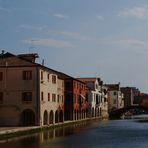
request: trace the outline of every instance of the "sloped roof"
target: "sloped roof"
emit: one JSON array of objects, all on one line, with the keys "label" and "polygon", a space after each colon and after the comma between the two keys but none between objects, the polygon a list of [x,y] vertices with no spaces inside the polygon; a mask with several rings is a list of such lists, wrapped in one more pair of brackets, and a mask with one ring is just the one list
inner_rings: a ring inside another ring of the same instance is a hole
[{"label": "sloped roof", "polygon": [[120,86],[120,84],[106,84],[104,85],[108,87],[108,90],[119,90]]},{"label": "sloped roof", "polygon": [[34,66],[35,64],[35,63],[30,61],[30,60],[25,59],[21,57],[19,57],[16,55],[12,54],[8,52],[6,53],[4,53],[0,54],[0,67],[6,67],[4,66],[10,67],[19,66],[17,67],[22,66]]},{"label": "sloped roof", "polygon": [[77,79],[62,72],[57,71],[53,69],[47,67],[38,63],[33,62],[23,57],[32,56],[38,57],[39,56],[35,53],[36,54],[23,54],[15,55],[11,53],[7,52],[7,53],[0,54],[0,67],[16,67],[31,66],[41,67],[41,68],[51,71],[59,76],[60,78],[65,79],[69,79],[69,78],[80,82],[84,84],[85,84],[84,82]]}]

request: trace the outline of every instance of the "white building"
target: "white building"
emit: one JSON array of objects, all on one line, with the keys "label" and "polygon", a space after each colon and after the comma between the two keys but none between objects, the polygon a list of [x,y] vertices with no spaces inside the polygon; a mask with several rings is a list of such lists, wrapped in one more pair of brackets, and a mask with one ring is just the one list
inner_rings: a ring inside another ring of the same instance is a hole
[{"label": "white building", "polygon": [[103,83],[100,78],[77,78],[81,81],[85,82],[88,88],[87,94],[88,102],[89,102],[91,106],[90,111],[90,116],[93,117],[108,118],[108,109],[107,96],[107,92],[106,87],[103,86]]}]

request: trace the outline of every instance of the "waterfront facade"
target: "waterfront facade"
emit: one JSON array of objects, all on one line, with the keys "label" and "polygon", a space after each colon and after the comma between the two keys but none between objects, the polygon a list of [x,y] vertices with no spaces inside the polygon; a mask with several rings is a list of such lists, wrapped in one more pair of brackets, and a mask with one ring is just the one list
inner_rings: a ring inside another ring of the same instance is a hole
[{"label": "waterfront facade", "polygon": [[39,101],[40,107],[40,125],[46,125],[59,123],[64,121],[64,80],[60,79],[56,73],[51,70],[47,69],[43,67],[40,70],[40,82],[39,86],[40,92],[40,103]]},{"label": "waterfront facade", "polygon": [[72,120],[76,120],[85,119],[87,117],[88,109],[89,105],[88,107],[88,101],[86,99],[86,87],[85,82],[84,84],[81,80],[80,82],[79,80],[72,77],[66,75],[62,76],[65,77],[65,103],[64,107],[65,111],[65,121]]},{"label": "waterfront facade", "polygon": [[134,105],[138,105],[140,103],[137,101],[140,101],[136,98],[139,96],[140,92],[137,88],[133,87],[121,87],[121,91],[124,95],[124,106],[127,107]]},{"label": "waterfront facade", "polygon": [[135,98],[134,102],[135,100],[134,104],[135,103],[138,105],[148,107],[148,94],[144,93],[140,93],[136,96],[135,96],[134,100]]},{"label": "waterfront facade", "polygon": [[39,64],[34,61],[38,58],[38,54],[28,54],[14,55],[10,53],[2,53],[0,56],[0,126],[20,126],[35,125],[40,126],[56,124],[62,123],[65,121],[69,121],[85,119],[88,117],[88,110],[89,106],[86,97],[86,91],[87,91],[85,83],[79,80],[60,72],[54,70]]},{"label": "waterfront facade", "polygon": [[89,115],[90,117],[94,117],[107,118],[108,116],[108,111],[107,94],[107,89],[104,85],[103,87],[103,80],[102,82],[100,78],[77,78],[81,81],[85,82],[87,86],[88,89],[87,94],[88,102],[90,105],[89,111]]},{"label": "waterfront facade", "polygon": [[124,107],[124,96],[120,89],[120,83],[116,84],[108,84],[104,85],[108,88],[108,109],[110,113],[112,110],[119,109]]},{"label": "waterfront facade", "polygon": [[140,97],[140,104],[141,106],[145,106],[148,107],[148,94],[142,94],[141,92]]},{"label": "waterfront facade", "polygon": [[0,125],[9,125],[13,126],[26,125],[39,125],[39,126],[61,122],[63,122],[64,118],[64,111],[63,107],[64,101],[64,80],[60,79],[55,71],[48,68],[42,65],[35,63],[35,59],[39,56],[37,54],[33,54],[15,55],[8,53],[0,55]]}]

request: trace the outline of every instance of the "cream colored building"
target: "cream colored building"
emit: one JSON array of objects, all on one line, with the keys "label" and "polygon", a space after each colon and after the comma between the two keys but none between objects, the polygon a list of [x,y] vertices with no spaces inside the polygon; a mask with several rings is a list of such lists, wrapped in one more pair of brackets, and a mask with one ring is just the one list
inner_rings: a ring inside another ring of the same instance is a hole
[{"label": "cream colored building", "polygon": [[14,55],[10,53],[2,53],[0,56],[0,125],[9,125],[13,126],[26,125],[40,125],[38,126],[53,124],[63,122],[63,118],[64,114],[63,110],[64,98],[64,81],[59,76],[57,72],[42,65],[35,63],[35,59],[39,56],[36,54],[32,54]]},{"label": "cream colored building", "polygon": [[109,112],[113,110],[123,108],[124,106],[124,98],[123,94],[120,89],[120,83],[116,84],[106,84],[106,87],[108,87],[108,105],[109,109],[108,107]]}]

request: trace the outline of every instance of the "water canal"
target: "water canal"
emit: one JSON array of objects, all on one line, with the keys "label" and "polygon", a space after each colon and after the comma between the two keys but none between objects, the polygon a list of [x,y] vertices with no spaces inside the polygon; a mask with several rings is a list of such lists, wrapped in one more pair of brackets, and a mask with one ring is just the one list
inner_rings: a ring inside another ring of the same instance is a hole
[{"label": "water canal", "polygon": [[101,121],[97,121],[85,122],[57,129],[39,133],[28,136],[1,141],[0,144],[0,148],[148,148],[148,121],[143,118],[136,118],[138,119],[122,120]]}]

